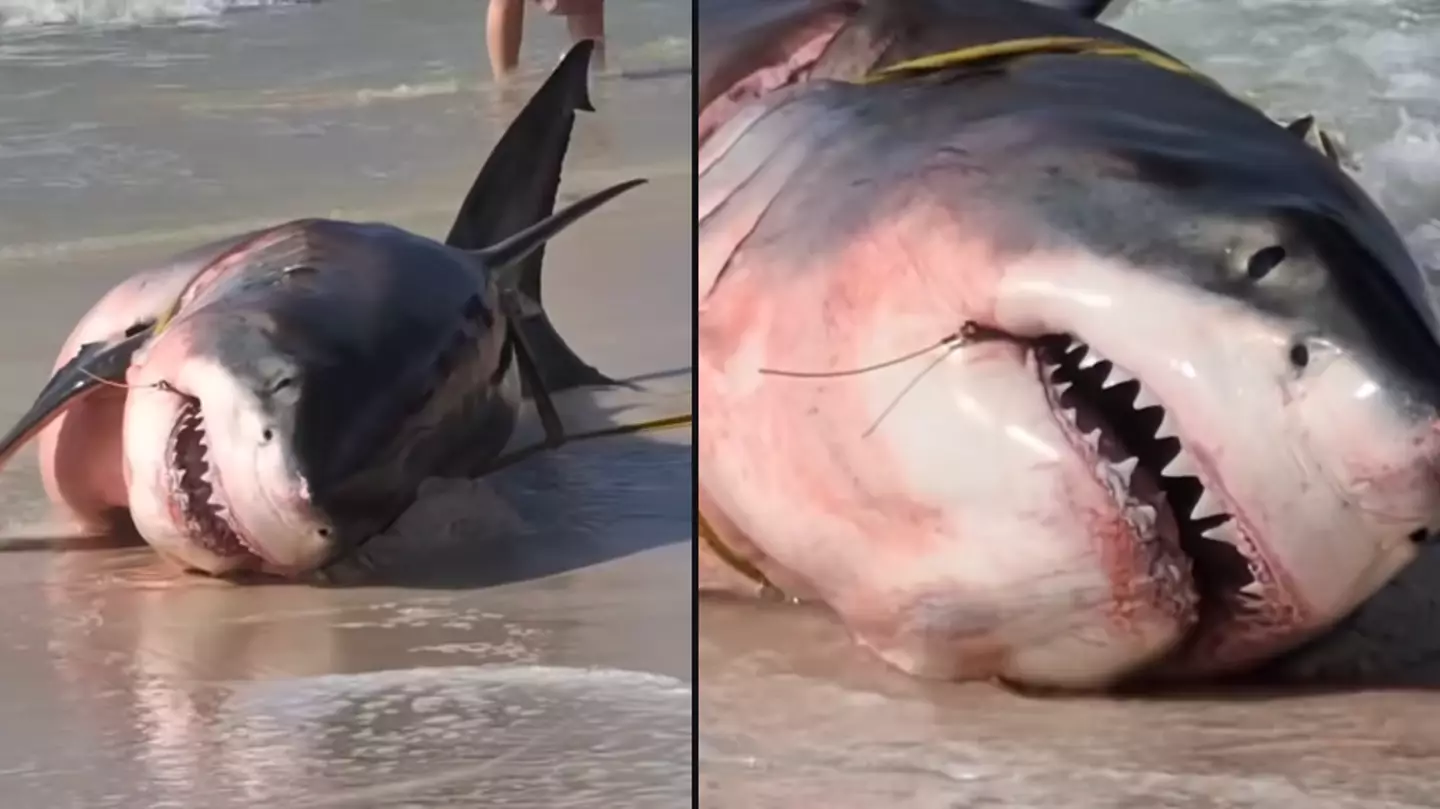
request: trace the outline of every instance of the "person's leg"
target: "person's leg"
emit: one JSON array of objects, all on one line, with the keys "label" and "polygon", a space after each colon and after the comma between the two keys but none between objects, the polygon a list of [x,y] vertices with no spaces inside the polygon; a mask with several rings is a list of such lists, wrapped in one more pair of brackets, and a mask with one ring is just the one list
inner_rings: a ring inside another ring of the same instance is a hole
[{"label": "person's leg", "polygon": [[566,21],[573,43],[585,39],[595,40],[595,47],[592,63],[595,69],[603,71],[606,66],[605,43],[604,8],[603,0],[587,0],[574,3],[576,8],[566,15]]},{"label": "person's leg", "polygon": [[493,75],[498,82],[510,77],[517,68],[523,31],[525,0],[489,0],[486,34],[487,47]]}]

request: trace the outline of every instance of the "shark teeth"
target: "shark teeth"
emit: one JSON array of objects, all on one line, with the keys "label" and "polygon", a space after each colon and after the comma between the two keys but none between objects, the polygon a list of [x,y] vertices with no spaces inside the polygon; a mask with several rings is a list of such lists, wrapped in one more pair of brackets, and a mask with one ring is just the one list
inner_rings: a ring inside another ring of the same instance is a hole
[{"label": "shark teeth", "polygon": [[[1199,576],[1208,577],[1214,586],[1232,590],[1253,583],[1254,558],[1247,556],[1249,545],[1238,523],[1234,520],[1220,491],[1206,485],[1203,462],[1182,439],[1181,422],[1133,371],[1101,356],[1089,345],[1070,339],[1044,338],[1037,348],[1038,362],[1058,412],[1074,426],[1081,451],[1096,457],[1095,473],[1120,504],[1142,540],[1150,540],[1159,526],[1156,509],[1151,505],[1159,495],[1173,516],[1181,548],[1192,560]],[[1251,572],[1230,561],[1236,553],[1252,562]],[[1136,485],[1142,473],[1147,481],[1143,490]],[[1233,550],[1217,549],[1222,544]]]},{"label": "shark teeth", "polygon": [[186,533],[194,544],[211,553],[224,557],[248,556],[257,558],[258,554],[238,533],[230,510],[220,497],[217,471],[210,458],[211,446],[204,424],[202,408],[197,400],[187,397],[182,404],[170,442],[170,477],[184,517]]},{"label": "shark teeth", "polygon": [[1136,410],[1141,410],[1151,408],[1157,408],[1161,406],[1160,401],[1151,393],[1145,388],[1141,386],[1136,394],[1133,405]]},{"label": "shark teeth", "polygon": [[1156,438],[1161,438],[1176,437],[1178,434],[1178,429],[1175,421],[1172,415],[1167,411],[1165,411],[1161,421],[1154,434]]},{"label": "shark teeth", "polygon": [[1139,463],[1139,459],[1133,456],[1122,461],[1116,463],[1112,465],[1112,469],[1119,473],[1127,487],[1130,483],[1135,470]]},{"label": "shark teeth", "polygon": [[1202,489],[1199,498],[1191,511],[1190,516],[1192,520],[1198,522],[1208,518],[1224,516],[1229,517],[1218,498],[1207,489]]},{"label": "shark teeth", "polygon": [[1105,381],[1102,383],[1102,387],[1106,389],[1112,388],[1119,384],[1126,382],[1135,380],[1135,376],[1123,368],[1117,365],[1112,365],[1109,374]]},{"label": "shark teeth", "polygon": [[1266,594],[1265,587],[1261,584],[1259,580],[1253,580],[1237,589],[1242,601],[1255,602],[1264,602],[1266,599]]},{"label": "shark teeth", "polygon": [[1238,529],[1232,520],[1227,520],[1207,529],[1202,535],[1207,539],[1234,545],[1241,542],[1242,538]]},{"label": "shark teeth", "polygon": [[1199,473],[1198,468],[1188,452],[1182,448],[1162,470],[1162,474],[1170,478],[1188,477],[1198,477]]}]

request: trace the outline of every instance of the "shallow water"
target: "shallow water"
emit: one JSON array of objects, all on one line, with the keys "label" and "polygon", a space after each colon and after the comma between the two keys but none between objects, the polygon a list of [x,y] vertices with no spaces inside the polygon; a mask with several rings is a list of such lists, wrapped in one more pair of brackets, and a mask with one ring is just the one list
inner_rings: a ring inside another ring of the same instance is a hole
[{"label": "shallow water", "polygon": [[[340,0],[194,20],[183,25],[43,28],[0,32],[0,259],[47,257],[77,245],[107,249],[177,238],[196,240],[259,220],[334,211],[381,218],[448,213],[498,132],[523,99],[491,88],[483,43],[483,4],[472,0]],[[680,0],[637,0],[617,5],[610,17],[611,75],[596,80],[591,93],[603,113],[582,123],[581,157],[566,180],[576,184],[610,181],[622,166],[654,176],[686,169],[691,158],[655,144],[689,143],[690,123],[668,111],[689,90],[689,10]],[[564,23],[530,11],[521,64],[536,81],[567,46]],[[281,190],[274,181],[281,176],[297,178]]]},{"label": "shallow water", "polygon": [[[689,431],[680,429],[585,442],[539,456],[482,481],[433,481],[420,504],[324,585],[235,586],[173,572],[145,548],[72,541],[44,506],[30,452],[0,472],[0,662],[7,686],[0,707],[0,804],[9,809],[81,807],[683,806],[690,797],[692,560]],[[36,393],[73,321],[128,272],[203,239],[306,214],[386,219],[431,235],[442,235],[489,148],[524,96],[494,94],[484,80],[483,4],[453,0],[347,0],[218,15],[205,0],[118,3],[0,0],[0,164],[0,379],[0,419],[16,418]],[[597,113],[581,117],[562,193],[573,196],[634,175],[653,179],[559,237],[547,253],[546,302],[561,332],[589,362],[618,377],[644,377],[641,392],[575,394],[561,408],[572,430],[688,411],[691,279],[689,11],[683,2],[642,0],[611,5],[612,73],[593,82]],[[529,90],[567,45],[561,22],[532,13],[525,48]],[[88,25],[27,28],[13,11],[76,10]],[[153,22],[183,7],[202,14],[181,24]]]},{"label": "shallow water", "polygon": [[[1017,696],[988,685],[933,684],[902,677],[855,647],[830,618],[808,609],[707,600],[701,605],[698,656],[702,804],[714,809],[806,806],[1009,807],[1419,807],[1440,805],[1440,700],[1431,694],[1440,683],[1440,633],[1428,632],[1440,614],[1440,555],[1431,544],[1421,560],[1327,641],[1287,662],[1284,672],[1296,677],[1364,675],[1413,690],[1153,700],[1049,699]],[[1135,0],[1117,24],[1175,53],[1284,120],[1314,112],[1322,125],[1342,132],[1360,163],[1361,181],[1392,216],[1422,262],[1440,270],[1440,7],[1429,0]]]},{"label": "shallow water", "polygon": [[1226,0],[1135,0],[1118,19],[1119,26],[1168,49],[1251,99],[1282,121],[1315,112],[1321,125],[1339,130],[1361,163],[1361,181],[1394,220],[1424,264],[1440,270],[1440,6],[1428,0]]},{"label": "shallow water", "polygon": [[143,549],[9,552],[1,579],[9,606],[0,626],[8,693],[0,702],[0,783],[7,807],[338,806],[675,807],[689,802],[691,764],[689,442],[683,431],[644,438],[602,440],[516,466],[483,483],[436,483],[395,529],[366,546],[365,555],[331,585],[230,585],[175,573]]}]

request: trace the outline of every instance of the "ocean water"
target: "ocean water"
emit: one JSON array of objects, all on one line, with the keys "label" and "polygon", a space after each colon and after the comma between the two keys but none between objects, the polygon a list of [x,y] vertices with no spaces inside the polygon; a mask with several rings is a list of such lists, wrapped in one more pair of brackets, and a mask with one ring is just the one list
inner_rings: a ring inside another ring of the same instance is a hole
[{"label": "ocean water", "polygon": [[0,5],[0,25],[12,30],[58,24],[109,25],[141,24],[190,19],[212,18],[229,11],[283,4],[290,0],[4,0]]},{"label": "ocean water", "polygon": [[1360,163],[1360,180],[1396,223],[1424,265],[1440,270],[1440,5],[1432,0],[1134,0],[1114,23],[1167,49],[1258,103],[1275,117],[1286,121],[1314,112],[1319,123],[1342,133]]},{"label": "ocean water", "polygon": [[[406,220],[453,210],[502,125],[569,44],[563,21],[528,9],[522,67],[529,78],[516,94],[492,88],[484,45],[485,0],[330,0],[272,5],[268,0],[0,0],[0,261],[30,262],[73,250],[105,250],[160,241],[195,240],[293,216],[332,213]],[[584,186],[624,170],[658,176],[688,169],[690,14],[686,0],[625,0],[607,10],[610,70],[592,83],[599,115],[584,117],[567,179]]]}]

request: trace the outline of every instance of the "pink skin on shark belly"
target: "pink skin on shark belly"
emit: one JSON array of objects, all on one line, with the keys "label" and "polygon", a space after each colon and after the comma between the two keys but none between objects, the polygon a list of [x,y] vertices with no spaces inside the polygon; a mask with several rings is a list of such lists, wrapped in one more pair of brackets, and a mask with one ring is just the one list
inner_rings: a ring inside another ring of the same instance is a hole
[{"label": "pink skin on shark belly", "polygon": [[[80,401],[58,416],[37,437],[42,481],[49,500],[67,512],[85,530],[102,531],[108,528],[115,511],[128,508],[123,462],[122,436],[126,391],[107,387]],[[194,273],[194,267],[182,266],[138,274],[113,288],[78,323],[62,347],[53,370],[57,370],[74,357],[85,343],[111,341],[136,323],[156,317],[176,298]]]},{"label": "pink skin on shark belly", "polygon": [[[960,349],[905,391],[936,354],[873,372],[822,379],[765,375],[761,369],[830,373],[868,366],[930,345],[993,308],[996,262],[979,247],[984,240],[926,239],[939,223],[920,206],[825,257],[825,268],[767,268],[761,251],[748,253],[703,300],[699,316],[700,480],[708,502],[765,554],[756,566],[780,587],[795,579],[837,611],[858,640],[907,672],[951,679],[998,677],[1086,685],[1168,651],[1194,619],[1184,558],[1163,542],[1131,542],[1130,517],[1096,478],[1089,460],[1053,448],[1067,446],[1023,346],[1005,341]],[[944,250],[943,266],[967,266],[974,272],[951,274],[957,285],[891,265],[900,241],[916,265],[926,265],[925,247]],[[1009,433],[992,422],[1009,420]]]}]

